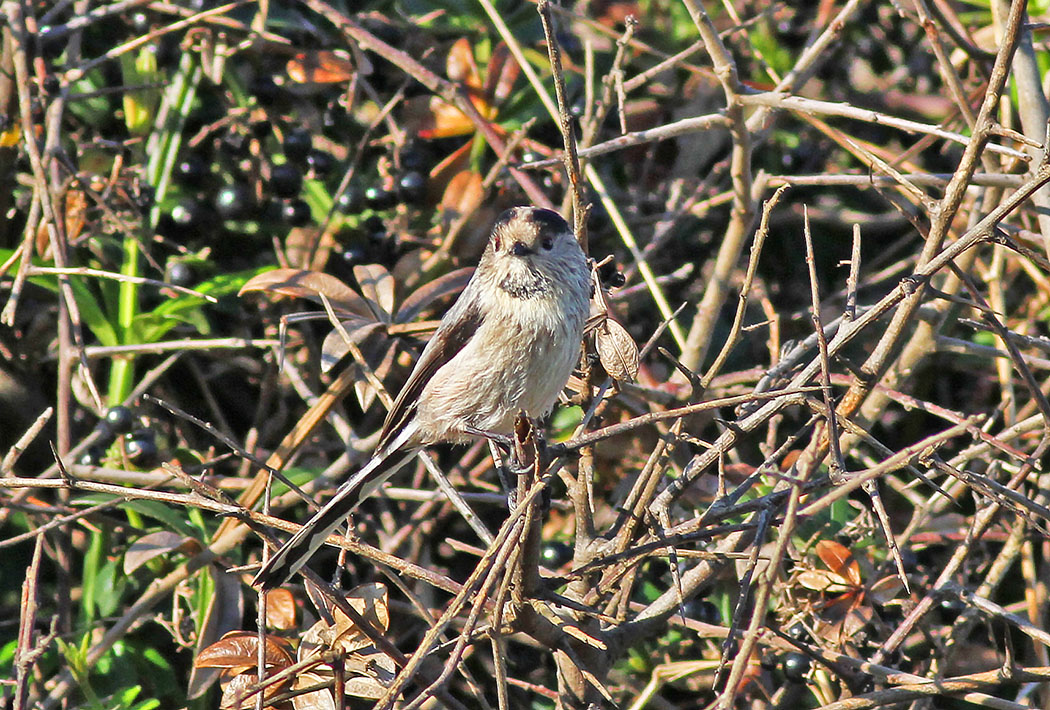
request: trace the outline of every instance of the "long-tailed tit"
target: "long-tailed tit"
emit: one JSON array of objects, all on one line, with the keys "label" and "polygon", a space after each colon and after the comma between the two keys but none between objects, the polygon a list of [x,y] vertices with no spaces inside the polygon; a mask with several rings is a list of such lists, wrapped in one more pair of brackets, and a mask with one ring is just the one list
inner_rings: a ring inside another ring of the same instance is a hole
[{"label": "long-tailed tit", "polygon": [[552,210],[518,206],[503,213],[494,225],[488,245],[471,280],[441,322],[387,415],[375,454],[364,467],[339,487],[333,498],[306,523],[262,568],[253,581],[267,590],[288,581],[360,503],[425,446],[439,442],[469,442],[472,432],[511,433],[516,415],[521,411],[538,418],[550,412],[578,360],[585,321],[589,311],[590,286],[588,261],[566,221]]}]

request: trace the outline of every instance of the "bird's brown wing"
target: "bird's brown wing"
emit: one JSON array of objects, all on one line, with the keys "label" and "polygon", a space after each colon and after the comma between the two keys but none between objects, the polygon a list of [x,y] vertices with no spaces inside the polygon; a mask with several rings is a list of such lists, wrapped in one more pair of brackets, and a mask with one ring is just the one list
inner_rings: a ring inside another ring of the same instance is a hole
[{"label": "bird's brown wing", "polygon": [[442,322],[427,345],[387,415],[376,451],[381,451],[393,441],[415,414],[419,397],[435,373],[465,347],[477,331],[484,317],[471,298],[469,298],[469,284],[460,299]]}]

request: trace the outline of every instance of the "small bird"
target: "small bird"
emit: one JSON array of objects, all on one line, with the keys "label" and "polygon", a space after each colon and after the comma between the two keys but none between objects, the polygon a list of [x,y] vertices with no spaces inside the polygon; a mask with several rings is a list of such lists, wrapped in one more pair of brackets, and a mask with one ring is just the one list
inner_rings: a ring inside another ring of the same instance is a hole
[{"label": "small bird", "polygon": [[441,321],[387,415],[375,453],[365,466],[340,486],[333,498],[269,559],[252,582],[266,590],[281,585],[297,572],[358,504],[426,446],[440,442],[465,443],[479,432],[508,435],[520,410],[533,417],[544,417],[554,406],[577,362],[591,295],[590,265],[567,222],[554,211],[531,207],[515,207],[498,217],[476,271],[462,293]]}]

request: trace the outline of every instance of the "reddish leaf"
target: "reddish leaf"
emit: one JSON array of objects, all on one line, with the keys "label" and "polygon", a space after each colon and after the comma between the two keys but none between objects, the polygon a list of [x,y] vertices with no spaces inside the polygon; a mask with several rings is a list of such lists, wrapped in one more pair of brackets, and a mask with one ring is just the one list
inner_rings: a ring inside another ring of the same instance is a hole
[{"label": "reddish leaf", "polygon": [[[415,132],[419,137],[427,140],[469,135],[475,131],[475,125],[460,109],[435,97],[428,97],[426,101],[426,106],[422,110],[418,104],[413,104],[415,119]],[[479,106],[479,111],[483,116],[489,112],[486,106],[484,111]]]},{"label": "reddish leaf", "polygon": [[482,176],[476,172],[465,170],[453,176],[449,181],[441,201],[441,209],[456,216],[473,213],[482,202],[484,196],[483,181]]},{"label": "reddish leaf", "polygon": [[479,90],[483,87],[479,71],[474,58],[469,41],[465,38],[461,38],[454,43],[449,51],[446,62],[446,74],[450,80],[464,83],[469,88]]},{"label": "reddish leaf", "polygon": [[316,50],[297,54],[287,62],[286,68],[289,78],[293,81],[299,83],[342,83],[350,80],[354,73],[354,66],[346,52],[327,50]]},{"label": "reddish leaf", "polygon": [[508,98],[521,72],[521,67],[510,53],[505,43],[500,42],[493,51],[488,64],[484,90],[484,94],[494,104],[500,104]]},{"label": "reddish leaf", "polygon": [[829,540],[823,540],[818,542],[815,548],[818,556],[831,571],[844,578],[854,585],[858,586],[863,583],[859,564],[853,556],[849,549],[839,543]]},{"label": "reddish leaf", "polygon": [[[197,667],[205,667],[229,669],[241,669],[254,668],[257,663],[258,637],[254,632],[234,631],[227,634],[220,640],[201,651],[193,664]],[[265,635],[265,663],[268,668],[283,668],[293,664],[294,658],[290,642],[280,637],[269,635]]]},{"label": "reddish leaf", "polygon": [[281,588],[268,591],[264,596],[266,607],[266,617],[268,625],[279,630],[289,630],[295,628],[297,616],[297,608],[294,597],[288,590]]}]

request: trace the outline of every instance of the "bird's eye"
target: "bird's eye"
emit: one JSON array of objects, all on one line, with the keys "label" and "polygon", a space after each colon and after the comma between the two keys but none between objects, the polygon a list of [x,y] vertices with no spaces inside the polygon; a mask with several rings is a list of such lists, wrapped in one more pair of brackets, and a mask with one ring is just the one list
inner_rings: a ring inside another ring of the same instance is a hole
[{"label": "bird's eye", "polygon": [[554,243],[554,239],[551,237],[546,237],[542,240],[541,244],[544,250],[552,250]]}]

